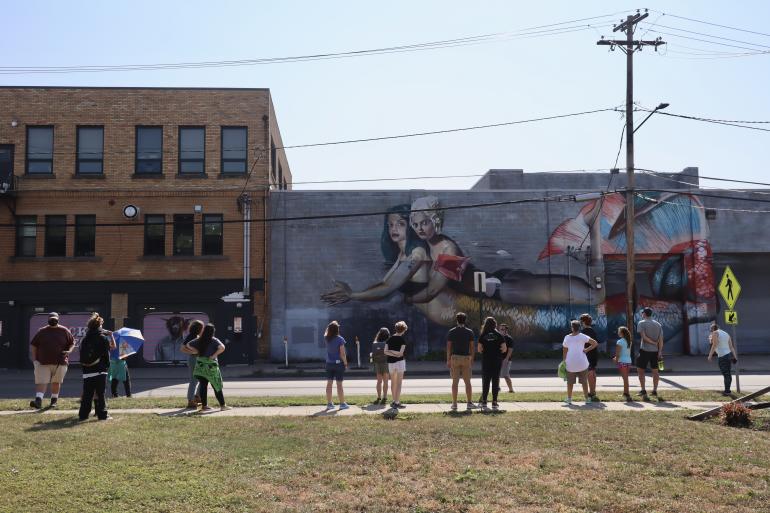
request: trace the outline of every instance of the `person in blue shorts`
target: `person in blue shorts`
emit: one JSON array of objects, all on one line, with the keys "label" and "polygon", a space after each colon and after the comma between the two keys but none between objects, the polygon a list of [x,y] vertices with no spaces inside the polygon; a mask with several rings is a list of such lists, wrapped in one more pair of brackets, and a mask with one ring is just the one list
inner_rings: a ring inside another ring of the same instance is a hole
[{"label": "person in blue shorts", "polygon": [[334,410],[334,404],[332,400],[332,392],[333,382],[336,380],[338,401],[340,402],[339,409],[344,410],[350,407],[345,401],[343,387],[344,372],[348,366],[345,345],[346,341],[340,334],[340,324],[336,321],[331,321],[327,327],[324,336],[327,351],[325,368],[327,377],[326,395],[327,403],[327,410]]}]

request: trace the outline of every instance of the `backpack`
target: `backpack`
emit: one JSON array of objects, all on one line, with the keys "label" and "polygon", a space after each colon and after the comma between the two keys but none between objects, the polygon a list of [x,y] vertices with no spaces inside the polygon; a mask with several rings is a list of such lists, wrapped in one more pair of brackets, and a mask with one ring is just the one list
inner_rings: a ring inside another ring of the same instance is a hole
[{"label": "backpack", "polygon": [[106,344],[104,334],[100,331],[90,331],[82,338],[80,346],[80,359],[81,365],[89,367],[97,364],[100,360],[104,353],[104,347]]}]

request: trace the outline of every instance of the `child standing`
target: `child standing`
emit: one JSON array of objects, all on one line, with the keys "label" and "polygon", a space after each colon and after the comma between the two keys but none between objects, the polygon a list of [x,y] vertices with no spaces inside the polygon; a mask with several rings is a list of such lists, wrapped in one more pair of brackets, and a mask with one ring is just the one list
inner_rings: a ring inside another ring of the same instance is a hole
[{"label": "child standing", "polygon": [[623,381],[623,396],[627,403],[632,401],[629,391],[629,371],[632,363],[631,352],[631,337],[630,332],[627,327],[623,326],[618,328],[618,334],[619,338],[616,343],[616,352],[613,360],[616,364]]},{"label": "child standing", "polygon": [[383,327],[379,331],[375,338],[371,348],[370,358],[375,370],[377,381],[376,385],[377,399],[374,404],[387,404],[388,384],[389,377],[387,356],[385,353],[386,342],[390,336],[390,332],[387,328]]},{"label": "child standing", "polygon": [[108,376],[111,386],[112,397],[114,398],[118,397],[118,383],[123,382],[124,389],[126,397],[131,398],[131,390],[130,377],[126,360],[119,357],[119,352],[115,350],[110,352],[110,362]]}]

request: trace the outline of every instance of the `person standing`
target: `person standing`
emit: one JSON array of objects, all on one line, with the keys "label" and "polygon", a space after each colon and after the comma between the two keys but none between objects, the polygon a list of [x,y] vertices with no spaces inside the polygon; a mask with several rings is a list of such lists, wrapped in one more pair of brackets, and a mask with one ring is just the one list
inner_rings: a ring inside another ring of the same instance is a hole
[{"label": "person standing", "polygon": [[465,326],[467,315],[459,311],[456,315],[456,326],[448,331],[446,351],[447,355],[447,366],[450,370],[452,400],[451,410],[456,412],[459,381],[461,377],[464,382],[467,405],[467,409],[470,410],[476,407],[472,401],[472,387],[471,383],[472,367],[474,356],[474,341],[475,337],[473,331]]},{"label": "person standing", "polygon": [[110,381],[112,397],[117,399],[118,395],[118,383],[123,381],[124,391],[127,398],[131,398],[131,389],[130,376],[126,360],[124,358],[120,358],[118,353],[116,351],[110,354],[110,361],[108,375],[108,381]]},{"label": "person standing", "polygon": [[[596,395],[597,368],[598,362],[598,347],[586,353],[589,364],[587,375],[589,394],[593,402],[600,401]],[[589,313],[584,313],[579,317],[582,327],[581,332],[594,340],[598,341],[598,337],[596,332],[592,326],[592,318]]]},{"label": "person standing", "polygon": [[332,386],[334,381],[336,381],[338,399],[340,403],[339,409],[344,410],[350,407],[345,401],[343,386],[344,372],[348,366],[346,351],[345,346],[346,341],[340,334],[340,324],[336,321],[331,321],[327,327],[324,336],[326,344],[326,364],[325,366],[327,378],[326,393],[327,404],[326,411],[331,410],[335,407],[332,398]]},{"label": "person standing", "polygon": [[197,356],[195,352],[189,348],[188,344],[197,338],[204,328],[204,323],[196,319],[191,322],[188,329],[188,333],[185,337],[179,351],[188,355],[187,363],[188,367],[188,378],[187,401],[188,399],[187,409],[195,409],[201,401],[200,395],[197,391],[198,387],[198,380],[194,375],[195,366],[197,361]]},{"label": "person standing", "polygon": [[493,317],[487,317],[484,321],[478,344],[478,352],[482,354],[482,390],[481,405],[482,409],[486,409],[490,385],[492,389],[492,409],[497,410],[499,406],[498,402],[499,386],[499,380],[502,361],[508,350],[503,335],[496,330],[497,323]]},{"label": "person standing", "polygon": [[511,363],[514,343],[508,332],[508,326],[505,324],[499,324],[499,331],[503,336],[507,349],[506,355],[504,357],[501,366],[501,377],[503,377],[507,385],[509,393],[514,393],[514,388],[513,390],[510,374]]},{"label": "person standing", "polygon": [[31,357],[34,365],[35,397],[30,403],[31,407],[38,409],[42,408],[42,401],[49,383],[51,388],[50,407],[56,407],[61,386],[68,367],[68,357],[75,345],[74,337],[67,328],[59,325],[59,314],[51,311],[48,318],[47,326],[40,328],[31,341]]},{"label": "person standing", "polygon": [[391,379],[391,389],[394,401],[389,405],[393,408],[404,408],[400,400],[404,374],[406,367],[405,355],[406,343],[404,336],[408,328],[404,321],[399,321],[394,325],[395,334],[390,336],[386,343],[385,353],[388,357],[388,366]]},{"label": "person standing", "polygon": [[83,386],[79,411],[79,418],[82,422],[88,419],[93,401],[98,420],[107,420],[111,418],[108,414],[105,396],[105,391],[108,372],[110,365],[110,349],[114,348],[115,344],[111,334],[103,329],[103,319],[94,311],[87,325],[88,331],[81,341],[80,348],[80,358],[83,380]]},{"label": "person standing", "polygon": [[632,401],[629,390],[629,373],[632,362],[631,353],[632,344],[630,332],[627,327],[622,326],[618,328],[618,334],[619,338],[616,343],[616,351],[613,360],[616,364],[619,372],[623,380],[623,397],[628,402]]},{"label": "person standing", "polygon": [[645,386],[646,370],[647,365],[651,368],[653,383],[653,388],[652,395],[661,400],[658,396],[659,373],[658,362],[662,358],[663,344],[663,330],[661,324],[652,319],[653,312],[651,308],[645,307],[642,313],[642,318],[636,327],[641,339],[641,345],[639,355],[636,362],[638,375],[641,388],[640,394],[645,401],[649,401],[649,397]]},{"label": "person standing", "polygon": [[386,342],[390,335],[390,331],[385,327],[381,327],[372,343],[370,356],[374,367],[377,381],[376,385],[377,399],[374,404],[387,404],[388,384],[389,377],[387,356],[385,353]]},{"label": "person standing", "polygon": [[710,334],[709,338],[711,346],[707,360],[711,361],[716,351],[719,369],[723,376],[724,384],[723,396],[731,396],[731,389],[732,377],[731,364],[737,364],[736,351],[732,339],[729,334],[719,328],[718,323],[713,323],[710,328]]},{"label": "person standing", "polygon": [[572,320],[570,324],[571,328],[571,333],[565,336],[563,342],[563,360],[566,364],[567,376],[567,397],[564,402],[568,405],[572,404],[572,394],[575,381],[579,380],[582,386],[586,404],[591,404],[591,397],[589,394],[587,382],[587,373],[589,366],[589,362],[586,354],[599,344],[593,339],[581,332],[581,323],[577,320]]},{"label": "person standing", "polygon": [[201,400],[201,412],[213,410],[207,405],[207,390],[210,383],[222,411],[232,409],[226,404],[223,392],[223,382],[220,368],[218,362],[218,356],[225,351],[225,345],[215,336],[215,326],[211,323],[207,323],[197,338],[186,346],[197,355],[195,367],[193,374],[199,381],[198,388]]}]

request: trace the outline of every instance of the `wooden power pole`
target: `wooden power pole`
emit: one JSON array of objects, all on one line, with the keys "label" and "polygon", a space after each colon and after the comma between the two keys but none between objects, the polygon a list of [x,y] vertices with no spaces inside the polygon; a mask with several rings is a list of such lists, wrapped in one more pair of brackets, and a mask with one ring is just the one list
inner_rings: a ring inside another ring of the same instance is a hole
[{"label": "wooden power pole", "polygon": [[634,15],[630,15],[621,23],[613,27],[613,32],[625,31],[626,39],[622,40],[606,40],[602,37],[596,44],[620,48],[626,55],[626,125],[625,129],[626,139],[626,159],[627,185],[625,193],[625,210],[627,255],[626,260],[626,291],[627,303],[626,307],[627,323],[633,341],[634,337],[635,269],[634,224],[635,219],[634,202],[635,193],[634,168],[633,87],[633,53],[645,46],[652,46],[657,50],[658,46],[666,43],[659,38],[652,40],[633,40],[635,25],[650,15],[646,12],[642,14],[638,12]]}]

